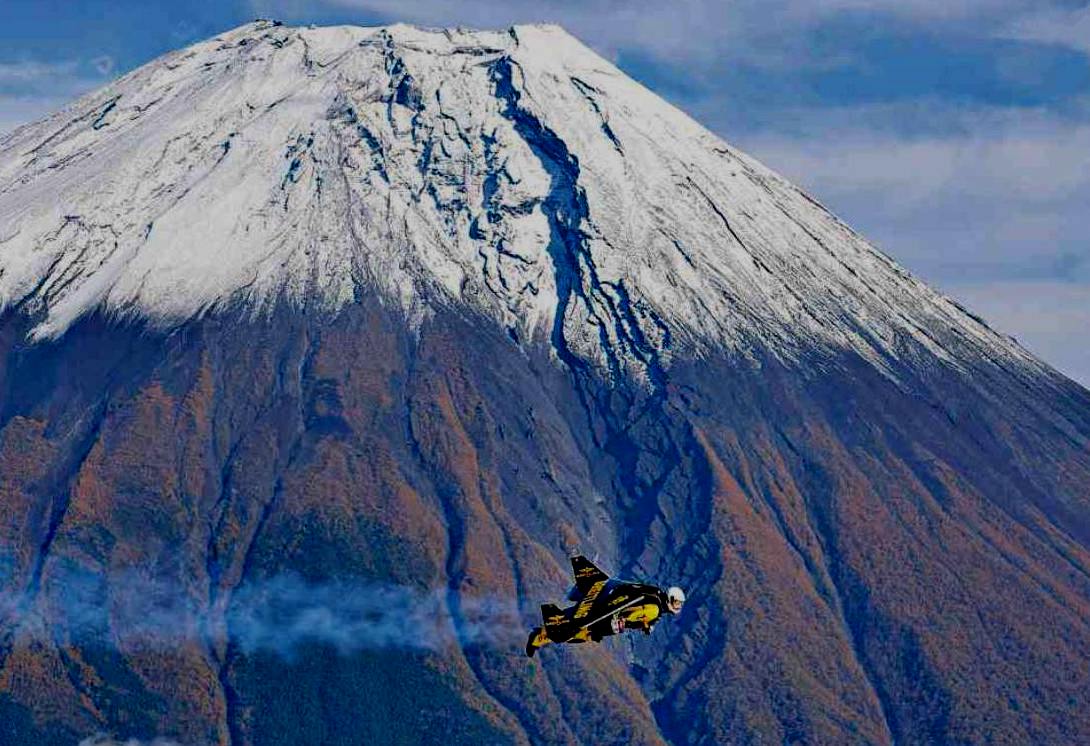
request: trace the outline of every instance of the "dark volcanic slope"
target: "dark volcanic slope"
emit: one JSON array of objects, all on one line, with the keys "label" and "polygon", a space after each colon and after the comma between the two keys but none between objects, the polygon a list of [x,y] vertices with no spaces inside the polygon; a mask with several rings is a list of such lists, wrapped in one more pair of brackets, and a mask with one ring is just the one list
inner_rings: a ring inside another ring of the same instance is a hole
[{"label": "dark volcanic slope", "polygon": [[[96,730],[143,736],[166,734],[190,743],[446,742],[625,743],[913,742],[1074,743],[1089,738],[1090,576],[1086,392],[1058,378],[1018,385],[1001,370],[977,372],[994,399],[939,368],[904,391],[853,359],[811,361],[808,375],[770,363],[760,369],[720,359],[676,367],[662,401],[571,379],[551,363],[521,357],[508,339],[454,314],[429,323],[413,338],[394,317],[367,302],[331,321],[282,316],[260,326],[211,318],[164,336],[89,318],[56,343],[26,346],[17,317],[5,323],[0,478],[6,590],[27,591],[30,604],[5,620],[0,681],[4,743],[69,743]],[[87,639],[64,614],[74,577],[101,577],[102,609],[127,593],[113,578],[125,567],[185,591],[194,619],[227,619],[233,593],[290,569],[309,579],[354,577],[523,599],[527,614],[566,585],[564,550],[613,547],[618,567],[661,578],[683,578],[693,603],[635,649],[639,665],[631,672],[605,649],[547,649],[531,663],[513,645],[452,645],[437,652],[305,646],[295,659],[240,649],[211,632],[167,649],[139,645],[114,628]]]},{"label": "dark volcanic slope", "polygon": [[[49,118],[0,139],[0,744],[72,744],[96,733],[197,744],[483,743],[598,744],[1090,743],[1090,395],[913,277],[799,191],[654,96],[560,30],[290,29],[262,21],[157,60]],[[532,662],[522,655],[523,630],[570,585],[566,555],[578,549],[623,575],[685,586],[691,602],[646,639],[544,649]]]}]

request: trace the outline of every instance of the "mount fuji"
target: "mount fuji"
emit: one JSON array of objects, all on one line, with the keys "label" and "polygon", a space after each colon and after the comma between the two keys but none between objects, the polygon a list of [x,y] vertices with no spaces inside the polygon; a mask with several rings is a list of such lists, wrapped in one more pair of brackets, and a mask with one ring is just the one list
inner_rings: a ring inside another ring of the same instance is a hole
[{"label": "mount fuji", "polygon": [[[5,743],[68,744],[93,735],[215,744],[392,743],[1079,743],[1090,736],[1090,395],[949,298],[929,288],[792,184],[732,147],[555,26],[519,26],[500,32],[389,27],[292,28],[260,20],[153,61],[45,119],[0,138],[0,735]],[[520,657],[522,630],[569,585],[565,555],[578,550],[624,575],[685,585],[687,610],[640,641],[544,651],[531,662]],[[315,613],[254,625],[269,597]]]}]

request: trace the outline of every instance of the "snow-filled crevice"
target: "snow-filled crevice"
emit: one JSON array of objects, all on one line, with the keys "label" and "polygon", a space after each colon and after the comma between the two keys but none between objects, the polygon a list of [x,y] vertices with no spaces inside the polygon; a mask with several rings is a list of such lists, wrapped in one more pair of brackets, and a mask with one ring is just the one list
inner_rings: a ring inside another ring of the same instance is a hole
[{"label": "snow-filled crevice", "polygon": [[573,86],[582,94],[599,118],[602,132],[609,139],[617,153],[624,157],[624,150],[619,139],[611,127],[606,116],[598,102],[596,96],[601,96],[602,92],[584,81],[576,77],[571,77],[570,80]]},{"label": "snow-filled crevice", "polygon": [[383,32],[383,54],[384,66],[389,83],[389,90],[386,99],[388,123],[396,130],[395,106],[402,106],[414,112],[413,129],[415,130],[420,112],[423,110],[423,98],[415,79],[409,72],[404,60],[397,52],[396,45],[392,37]]},{"label": "snow-filled crevice", "polygon": [[[613,383],[620,383],[633,364],[644,375],[657,395],[663,394],[666,380],[662,349],[650,341],[642,328],[633,302],[622,280],[604,281],[600,276],[590,245],[588,230],[592,228],[587,197],[579,183],[580,169],[578,158],[571,153],[562,139],[521,103],[522,93],[514,83],[513,72],[518,64],[505,55],[491,64],[491,77],[504,114],[549,175],[550,187],[541,205],[548,221],[551,235],[548,250],[553,265],[557,296],[551,339],[558,356],[571,370],[582,377],[590,372],[587,361],[573,348],[568,337],[567,323],[574,304],[581,304],[591,324],[597,326],[600,346]],[[656,318],[655,326],[664,327]]]},{"label": "snow-filled crevice", "polygon": [[703,199],[710,209],[714,213],[735,242],[743,249],[750,258],[756,268],[770,275],[774,274],[765,262],[761,259],[755,253],[740,236],[728,218],[708,193],[703,189],[690,177],[686,179],[683,185],[697,192]]},{"label": "snow-filled crevice", "polygon": [[97,117],[92,124],[92,130],[98,130],[110,124],[107,120],[108,115],[116,108],[117,104],[122,96],[118,95],[108,101],[102,109]]},{"label": "snow-filled crevice", "polygon": [[285,189],[290,184],[298,183],[304,157],[313,145],[314,141],[314,135],[312,131],[308,136],[299,135],[287,146],[284,157],[288,162],[288,168],[281,181],[281,190]]},{"label": "snow-filled crevice", "polygon": [[359,113],[346,94],[342,93],[336,98],[327,115],[328,120],[342,127],[347,127],[354,134],[356,142],[351,142],[352,148],[359,142],[363,146],[362,150],[367,153],[370,159],[370,170],[377,174],[386,184],[390,184],[390,178],[387,168],[385,150],[379,137],[361,120]]},{"label": "snow-filled crevice", "polygon": [[474,219],[468,210],[468,199],[463,171],[451,172],[451,165],[455,160],[451,151],[461,147],[466,154],[473,151],[469,136],[455,117],[443,111],[441,94],[437,90],[435,98],[435,116],[424,117],[425,107],[419,102],[413,118],[413,142],[421,148],[416,164],[423,186],[445,227],[449,240],[456,241],[462,229],[462,218],[469,223]]},{"label": "snow-filled crevice", "polygon": [[[519,219],[531,215],[542,203],[542,197],[521,194],[519,200],[511,202],[505,200],[507,187],[517,189],[521,181],[508,170],[508,156],[498,144],[495,132],[484,130],[479,133],[480,149],[483,153],[483,169],[480,182],[480,213],[468,215],[468,237],[478,245],[477,254],[480,259],[483,281],[486,287],[495,297],[503,302],[510,313],[517,317],[520,303],[526,295],[537,296],[540,291],[538,280],[539,276],[535,259],[520,252],[510,239],[518,232],[511,229],[509,218]],[[517,341],[521,338],[516,324],[507,324],[507,334]],[[467,153],[476,150],[459,128],[458,132]],[[504,270],[504,259],[518,268],[513,272]]]}]

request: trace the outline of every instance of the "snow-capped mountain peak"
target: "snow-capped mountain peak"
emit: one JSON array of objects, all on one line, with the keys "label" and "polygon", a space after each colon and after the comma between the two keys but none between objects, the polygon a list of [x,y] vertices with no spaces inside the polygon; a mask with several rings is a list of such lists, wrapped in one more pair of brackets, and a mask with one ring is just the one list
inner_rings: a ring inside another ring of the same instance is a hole
[{"label": "snow-capped mountain peak", "polygon": [[787,359],[812,346],[855,351],[879,365],[923,351],[956,363],[963,354],[1002,355],[1032,362],[1018,347],[916,280],[789,183],[729,146],[555,26],[518,26],[504,32],[420,29],[412,26],[296,28],[258,21],[154,61],[44,121],[18,129],[0,141],[0,308],[19,306],[38,315],[37,337],[55,336],[94,308],[171,324],[232,304],[263,313],[279,303],[334,311],[366,292],[399,305],[416,324],[440,307],[455,305],[486,315],[520,341],[545,340],[561,358],[593,360],[602,370],[629,370],[652,382],[673,357],[720,346],[742,352],[759,347]]}]

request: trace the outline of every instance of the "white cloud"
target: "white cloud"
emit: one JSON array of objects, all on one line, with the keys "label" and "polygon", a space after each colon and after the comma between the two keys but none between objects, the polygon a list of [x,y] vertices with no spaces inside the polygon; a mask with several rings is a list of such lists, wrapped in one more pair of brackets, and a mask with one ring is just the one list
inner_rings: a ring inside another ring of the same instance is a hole
[{"label": "white cloud", "polygon": [[907,138],[898,134],[860,128],[818,132],[813,139],[756,135],[744,137],[750,150],[770,161],[796,180],[820,185],[824,191],[847,195],[879,189],[899,191],[901,208],[910,212],[937,198],[959,197],[975,201],[1016,202],[1025,205],[1051,204],[1090,184],[1090,123],[1055,120],[1038,124],[1011,124],[997,129],[983,125],[966,133]]},{"label": "white cloud", "polygon": [[80,64],[74,61],[52,62],[45,62],[30,60],[12,62],[0,62],[0,85],[25,84],[38,84],[60,78],[74,76]]},{"label": "white cloud", "polygon": [[1047,9],[1021,16],[1013,21],[1003,30],[1002,35],[1014,39],[1059,44],[1090,53],[1090,5],[1080,8],[1058,9]]}]

